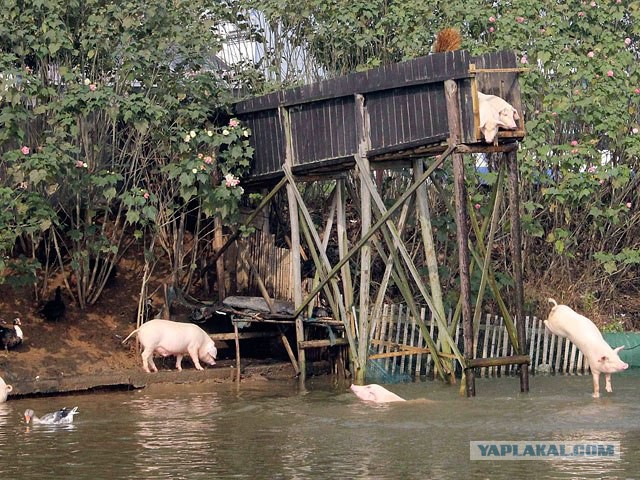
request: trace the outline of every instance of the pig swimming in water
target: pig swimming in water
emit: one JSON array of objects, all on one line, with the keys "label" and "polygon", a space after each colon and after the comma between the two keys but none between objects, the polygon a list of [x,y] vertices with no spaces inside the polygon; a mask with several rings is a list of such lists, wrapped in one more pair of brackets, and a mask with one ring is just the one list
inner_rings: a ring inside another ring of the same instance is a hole
[{"label": "pig swimming in water", "polygon": [[189,323],[174,322],[169,320],[155,319],[145,323],[139,328],[135,330],[124,339],[123,344],[136,333],[143,348],[142,357],[143,369],[150,373],[149,365],[155,373],[157,369],[153,361],[154,351],[163,356],[176,355],[176,368],[181,371],[181,362],[184,355],[188,354],[197,370],[203,370],[200,360],[210,365],[214,365],[217,352],[214,342],[205,331],[196,325]]},{"label": "pig swimming in water", "polygon": [[351,385],[350,390],[359,398],[365,401],[368,401],[376,403],[403,402],[406,400],[395,394],[387,390],[383,387],[377,384],[372,384],[363,386]]},{"label": "pig swimming in water", "polygon": [[553,334],[567,338],[574,343],[587,359],[592,372],[594,389],[593,398],[599,398],[599,383],[600,373],[605,373],[606,387],[606,392],[612,392],[611,379],[611,373],[627,370],[628,365],[619,358],[618,353],[624,346],[613,349],[607,344],[598,328],[591,320],[579,314],[566,305],[558,305],[554,299],[550,298],[547,300],[555,305],[544,322],[546,326]]}]

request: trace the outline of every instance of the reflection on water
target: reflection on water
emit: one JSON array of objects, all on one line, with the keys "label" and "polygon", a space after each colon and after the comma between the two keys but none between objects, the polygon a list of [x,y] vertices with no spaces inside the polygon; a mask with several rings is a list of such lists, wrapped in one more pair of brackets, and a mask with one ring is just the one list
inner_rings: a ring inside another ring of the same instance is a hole
[{"label": "reflection on water", "polygon": [[[376,406],[362,402],[349,392],[347,384],[336,385],[331,379],[312,378],[302,391],[295,382],[254,382],[240,385],[208,383],[194,385],[178,384],[138,391],[15,400],[0,405],[0,478],[12,480],[50,478],[97,479],[107,478],[164,479],[319,479],[342,478],[381,479],[476,478],[640,478],[640,406],[637,402],[640,372],[633,371],[614,377],[615,393],[596,400],[590,397],[590,377],[562,376],[532,376],[530,394],[520,394],[518,378],[478,379],[476,399],[458,397],[458,389],[435,382],[392,385],[389,389],[408,399],[430,398],[433,402],[410,402]],[[620,441],[622,453],[620,461],[469,461],[469,441]],[[25,426],[22,414],[27,407],[42,413],[77,404],[80,412],[71,427]]]}]

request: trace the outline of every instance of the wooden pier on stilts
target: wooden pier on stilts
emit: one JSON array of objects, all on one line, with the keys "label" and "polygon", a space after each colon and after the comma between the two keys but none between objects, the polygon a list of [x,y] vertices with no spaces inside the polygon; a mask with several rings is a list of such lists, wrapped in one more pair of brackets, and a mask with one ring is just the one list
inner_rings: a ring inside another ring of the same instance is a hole
[{"label": "wooden pier on stilts", "polygon": [[[498,52],[475,57],[461,50],[431,55],[236,102],[235,114],[251,131],[250,141],[255,150],[251,177],[243,181],[244,188],[264,193],[264,199],[252,215],[286,192],[286,199],[279,208],[288,210],[290,253],[291,297],[295,310],[290,316],[296,331],[295,358],[302,382],[306,374],[305,351],[333,344],[329,339],[308,339],[308,314],[321,296],[342,328],[343,342],[348,351],[355,383],[364,383],[368,361],[381,355],[380,343],[373,343],[373,332],[380,327],[385,293],[391,282],[399,293],[425,346],[415,354],[429,355],[436,375],[455,384],[454,362],[462,368],[466,395],[475,396],[475,371],[483,366],[518,365],[522,392],[528,391],[528,343],[525,334],[517,148],[525,134],[518,78],[520,72],[514,52]],[[459,287],[459,300],[451,325],[446,317],[434,241],[434,228],[427,185],[434,186],[434,175],[449,161],[454,175],[444,181],[453,183],[454,198],[449,207],[456,223]],[[478,358],[477,331],[485,289],[491,289],[505,324],[514,355]],[[465,160],[477,154],[491,155],[497,177],[492,194],[492,212],[479,225],[468,197]],[[508,307],[501,297],[490,260],[503,197],[508,201],[510,236],[510,272],[514,292]],[[516,130],[500,130],[494,142],[486,144],[480,129],[478,91],[503,98],[521,114]],[[397,198],[383,198],[381,193],[382,171],[412,171],[411,181]],[[301,184],[317,184],[327,197],[322,226],[315,219],[301,192]],[[403,234],[412,211],[424,247],[424,264],[417,265]],[[314,267],[313,285],[303,292],[303,258]],[[425,305],[438,331],[437,340],[433,339],[420,311]],[[480,292],[472,299],[470,275],[474,269],[481,272]],[[382,263],[382,271],[377,274],[375,296],[371,288],[373,257]],[[462,350],[452,335],[462,321]],[[337,243],[337,252],[328,252],[329,237]],[[358,213],[357,219],[347,218],[347,206]],[[239,237],[232,234],[218,254]],[[272,294],[260,290],[267,303]]]}]

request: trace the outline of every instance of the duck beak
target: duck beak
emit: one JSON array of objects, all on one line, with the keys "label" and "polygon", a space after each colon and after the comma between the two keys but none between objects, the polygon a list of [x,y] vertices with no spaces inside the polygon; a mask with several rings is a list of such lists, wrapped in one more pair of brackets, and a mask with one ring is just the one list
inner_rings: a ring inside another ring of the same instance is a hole
[{"label": "duck beak", "polygon": [[27,424],[30,423],[31,417],[29,415],[25,415],[25,421]]}]

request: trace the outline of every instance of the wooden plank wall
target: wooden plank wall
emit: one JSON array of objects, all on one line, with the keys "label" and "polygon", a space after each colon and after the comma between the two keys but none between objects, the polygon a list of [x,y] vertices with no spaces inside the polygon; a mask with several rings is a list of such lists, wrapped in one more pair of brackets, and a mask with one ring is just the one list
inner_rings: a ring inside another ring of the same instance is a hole
[{"label": "wooden plank wall", "polygon": [[405,147],[418,144],[433,143],[446,138],[448,134],[448,127],[444,89],[444,83],[435,83],[408,87],[401,89],[383,91],[371,93],[366,96],[366,103],[369,114],[370,122],[371,152],[376,153],[381,153],[392,150],[400,146]]},{"label": "wooden plank wall", "polygon": [[281,170],[281,167],[285,157],[285,142],[284,133],[277,109],[270,109],[256,112],[249,116],[242,118],[252,133],[249,141],[254,148],[254,154],[252,164],[252,175],[258,176],[267,174]]},{"label": "wooden plank wall", "polygon": [[253,296],[261,296],[255,276],[251,274],[247,266],[249,261],[256,268],[266,286],[268,292],[274,299],[292,301],[293,297],[293,291],[291,283],[291,254],[289,249],[275,246],[274,236],[258,230],[251,235],[238,241],[238,246],[236,272],[237,289],[239,294]]},{"label": "wooden plank wall", "polygon": [[356,154],[358,148],[356,131],[355,100],[353,96],[323,100],[310,103],[306,103],[290,108],[293,141],[294,161],[296,165],[315,162],[327,159],[347,157]]},{"label": "wooden plank wall", "polygon": [[[362,95],[369,114],[371,129],[371,148],[368,155],[378,155],[397,152],[405,149],[442,143],[449,136],[444,91],[444,81],[453,79],[459,82],[459,102],[462,109],[463,131],[475,135],[474,119],[471,98],[471,75],[469,68],[471,57],[467,51],[460,50],[429,55],[405,61],[240,101],[234,105],[235,114],[250,127],[253,133],[249,140],[256,152],[253,164],[252,181],[280,173],[285,151],[282,111],[287,109],[291,125],[294,173],[309,171],[313,168],[340,165],[357,153],[358,142],[355,99],[356,95]],[[485,66],[505,66],[508,58],[515,58],[513,52],[500,52],[490,58],[475,57],[475,61]],[[466,140],[470,134],[464,134]]]},{"label": "wooden plank wall", "polygon": [[[372,337],[371,361],[377,362],[377,367],[387,372],[389,379],[400,376],[415,378],[433,375],[433,363],[420,329],[404,305],[385,305],[381,318],[376,324]],[[532,361],[530,369],[534,368],[539,373],[553,373],[582,374],[589,373],[588,363],[577,347],[566,339],[555,336],[545,329],[541,320],[535,317],[526,317],[525,326]],[[509,343],[507,331],[502,318],[496,316],[488,315],[483,318],[479,329],[476,357],[485,358],[515,355],[514,349]],[[482,377],[512,375],[517,373],[517,365],[480,368],[478,374]],[[430,335],[438,346],[438,329],[432,316],[423,308],[421,312],[421,317],[427,325]],[[462,343],[462,327],[458,326],[454,334],[454,340],[458,343]],[[457,364],[457,373],[461,373]]]}]

